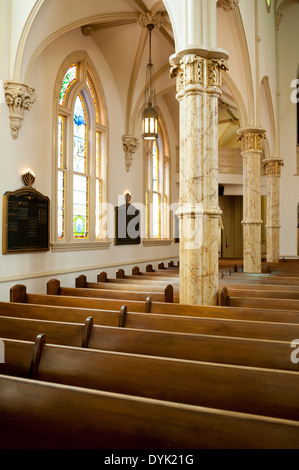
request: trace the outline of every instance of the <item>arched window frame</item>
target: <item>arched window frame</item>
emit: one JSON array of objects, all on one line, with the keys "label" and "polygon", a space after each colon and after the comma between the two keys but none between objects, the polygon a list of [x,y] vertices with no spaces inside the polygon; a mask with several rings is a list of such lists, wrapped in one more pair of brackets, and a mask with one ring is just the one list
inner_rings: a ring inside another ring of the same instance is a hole
[{"label": "arched window frame", "polygon": [[[52,241],[51,245],[52,251],[61,251],[107,249],[111,243],[107,238],[106,233],[107,228],[105,222],[106,214],[103,209],[105,207],[107,190],[107,154],[108,128],[106,108],[100,81],[95,69],[85,52],[77,52],[68,57],[62,65],[57,76],[54,95],[53,127],[55,130],[53,134],[54,143],[53,160],[54,164],[52,216]],[[82,236],[74,237],[73,202],[74,189],[73,184],[74,171],[73,164],[74,106],[78,95],[84,104],[87,128],[87,141],[86,174],[88,189],[87,197],[88,201],[88,233],[86,237]],[[63,237],[58,236],[59,223],[58,218],[58,178],[61,173],[64,178],[64,223],[59,225],[63,227]],[[66,73],[74,63],[77,67],[77,77],[71,84],[65,96],[65,101],[61,104],[60,93],[62,82]],[[60,167],[58,155],[60,144],[59,139],[59,119],[63,119],[63,140],[61,147],[63,153],[62,164]],[[99,196],[96,188],[101,186],[101,203],[99,206]],[[96,161],[100,154],[100,162]]]},{"label": "arched window frame", "polygon": [[[145,185],[145,229],[145,237],[143,240],[144,245],[170,244],[172,241],[170,236],[171,232],[170,206],[171,202],[171,159],[169,151],[169,145],[164,123],[161,117],[161,113],[159,113],[158,133],[158,137],[157,141],[144,141]],[[154,197],[159,198],[160,206],[159,223],[160,227],[157,234],[153,229],[153,225],[155,217],[153,213],[153,203]],[[153,159],[154,157],[153,148],[156,144],[158,151],[158,188],[154,188],[153,169]]]}]

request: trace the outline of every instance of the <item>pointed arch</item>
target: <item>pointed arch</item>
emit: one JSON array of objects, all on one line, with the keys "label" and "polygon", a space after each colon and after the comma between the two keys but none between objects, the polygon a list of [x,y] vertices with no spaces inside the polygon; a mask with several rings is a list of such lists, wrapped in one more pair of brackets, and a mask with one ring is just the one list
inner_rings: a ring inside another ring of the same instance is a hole
[{"label": "pointed arch", "polygon": [[80,243],[80,249],[91,249],[100,244],[105,237],[105,233],[103,225],[103,208],[106,201],[107,145],[107,119],[103,96],[100,92],[101,86],[95,70],[87,54],[82,51],[78,51],[66,57],[58,72],[54,90],[53,135],[53,200],[52,211],[53,223],[52,237],[54,250],[65,250],[72,249]]},{"label": "pointed arch", "polygon": [[[261,126],[267,130],[267,136],[268,144],[266,149],[269,154],[264,156],[267,158],[272,158],[277,156],[276,140],[276,130],[275,115],[272,96],[269,80],[269,76],[264,76],[261,81],[260,89],[261,93],[261,112],[263,106],[266,113],[266,118],[267,122],[261,122]],[[259,114],[262,116],[262,113]]]}]

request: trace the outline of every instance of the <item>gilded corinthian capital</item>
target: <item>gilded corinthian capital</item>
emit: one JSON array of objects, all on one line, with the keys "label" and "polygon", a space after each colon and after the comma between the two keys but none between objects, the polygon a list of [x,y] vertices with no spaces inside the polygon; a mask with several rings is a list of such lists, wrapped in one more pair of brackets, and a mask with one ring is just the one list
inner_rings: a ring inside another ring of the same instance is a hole
[{"label": "gilded corinthian capital", "polygon": [[14,140],[18,137],[22,124],[24,118],[24,114],[25,110],[30,111],[32,107],[36,100],[37,95],[35,94],[35,90],[29,86],[22,83],[9,81],[5,81],[4,84],[5,101],[9,108],[9,113],[11,134]]},{"label": "gilded corinthian capital", "polygon": [[177,92],[180,93],[186,91],[193,91],[219,92],[219,89],[222,83],[221,71],[228,69],[226,61],[223,59],[204,58],[194,54],[186,54],[180,61],[178,65],[172,67],[170,71],[170,77],[172,78],[176,77],[177,83]]},{"label": "gilded corinthian capital", "polygon": [[263,160],[263,165],[265,169],[265,175],[268,176],[280,176],[281,174],[281,167],[285,165],[284,164],[283,160],[277,159],[266,159],[268,160]]},{"label": "gilded corinthian capital", "polygon": [[263,150],[263,139],[265,138],[266,132],[264,129],[260,128],[251,128],[247,129],[243,129],[237,132],[240,136],[238,140],[242,141],[241,142],[241,152],[243,153],[251,151],[258,152],[262,152]]}]

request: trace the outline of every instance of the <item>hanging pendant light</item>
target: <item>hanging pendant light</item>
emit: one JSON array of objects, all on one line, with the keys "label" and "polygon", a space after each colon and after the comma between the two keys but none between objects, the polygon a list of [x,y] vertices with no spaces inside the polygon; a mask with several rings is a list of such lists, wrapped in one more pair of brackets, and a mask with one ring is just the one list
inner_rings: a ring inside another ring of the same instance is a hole
[{"label": "hanging pendant light", "polygon": [[151,33],[154,27],[154,24],[148,24],[147,28],[149,32],[149,60],[146,71],[146,80],[145,89],[143,110],[142,117],[142,138],[145,140],[154,140],[158,138],[158,114],[156,108],[156,97],[153,76],[154,78],[154,67],[151,58]]}]

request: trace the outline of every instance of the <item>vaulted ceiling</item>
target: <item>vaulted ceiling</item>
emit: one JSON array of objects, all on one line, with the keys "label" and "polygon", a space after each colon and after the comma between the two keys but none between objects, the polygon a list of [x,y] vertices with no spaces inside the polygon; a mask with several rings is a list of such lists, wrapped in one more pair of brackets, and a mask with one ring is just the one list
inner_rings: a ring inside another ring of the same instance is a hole
[{"label": "vaulted ceiling", "polygon": [[[169,58],[175,51],[174,35],[168,15],[162,0],[125,0],[121,2],[122,9],[112,8],[111,13],[101,17],[100,21],[91,21],[81,28],[83,34],[92,38],[107,61],[111,70],[120,93],[125,112],[126,128],[126,134],[134,134],[143,99],[143,88],[145,84],[145,72],[149,54],[148,43],[148,32],[146,25],[153,22],[155,27],[152,33],[152,59],[154,64],[156,80],[156,90],[159,107],[162,103],[168,109],[175,131],[179,136],[179,105],[176,99],[175,81],[169,78]],[[239,147],[236,135],[236,131],[238,127],[238,113],[232,96],[229,90],[224,86],[219,108],[219,146]],[[120,3],[111,1],[116,4]]]}]

